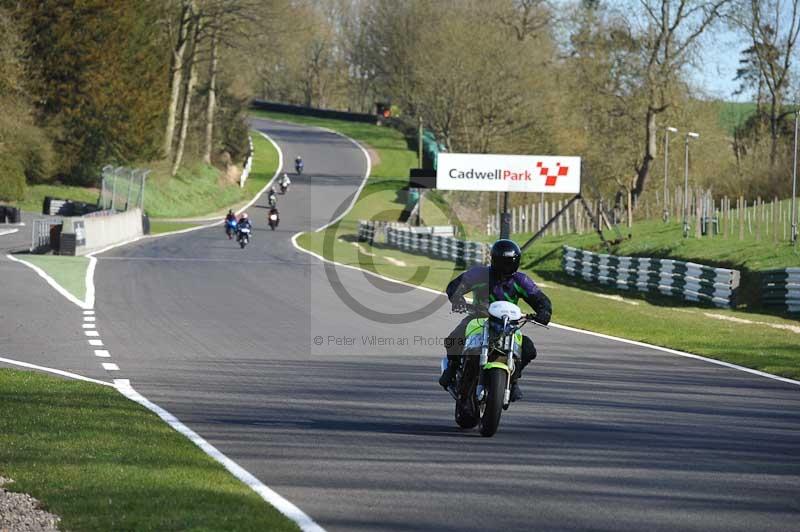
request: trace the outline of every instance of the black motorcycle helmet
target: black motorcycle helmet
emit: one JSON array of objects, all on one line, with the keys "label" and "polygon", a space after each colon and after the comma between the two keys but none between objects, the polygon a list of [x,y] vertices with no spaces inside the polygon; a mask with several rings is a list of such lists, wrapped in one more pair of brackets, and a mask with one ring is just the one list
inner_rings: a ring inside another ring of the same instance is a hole
[{"label": "black motorcycle helmet", "polygon": [[522,253],[520,248],[514,241],[507,239],[500,239],[493,244],[491,250],[491,269],[494,274],[501,278],[507,278],[518,270]]}]

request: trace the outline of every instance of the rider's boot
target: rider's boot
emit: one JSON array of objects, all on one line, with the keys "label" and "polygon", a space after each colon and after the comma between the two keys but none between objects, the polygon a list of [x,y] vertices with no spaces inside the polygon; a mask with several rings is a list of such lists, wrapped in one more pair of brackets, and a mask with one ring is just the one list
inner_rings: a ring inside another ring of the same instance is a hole
[{"label": "rider's boot", "polygon": [[454,382],[456,375],[458,367],[456,362],[452,360],[448,359],[448,363],[447,367],[443,372],[439,380],[439,384],[446,390]]},{"label": "rider's boot", "polygon": [[518,382],[521,376],[522,369],[519,365],[512,376],[510,386],[510,401],[514,402],[522,399],[524,395]]}]

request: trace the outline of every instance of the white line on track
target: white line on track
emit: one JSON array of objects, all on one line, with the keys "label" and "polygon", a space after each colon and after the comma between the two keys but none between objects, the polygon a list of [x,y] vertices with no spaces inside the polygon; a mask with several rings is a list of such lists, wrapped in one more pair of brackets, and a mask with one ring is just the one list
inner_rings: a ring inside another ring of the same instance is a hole
[{"label": "white line on track", "polygon": [[267,502],[293,521],[305,532],[324,532],[323,528],[296,506],[265,485],[254,476],[225,455],[195,432],[185,425],[169,412],[157,405],[151,402],[133,389],[128,379],[115,379],[114,384],[122,394],[155,413],[175,430],[186,437],[206,453],[224,466],[227,470],[257,493]]},{"label": "white line on track", "polygon": [[[606,339],[659,351],[679,356],[698,360],[786,383],[800,386],[800,381],[782,377],[722,361],[642,342],[566,326],[550,322],[552,327]],[[303,232],[299,232],[292,236],[291,240],[292,244],[297,250],[315,257],[320,260],[340,267],[352,269],[381,279],[390,282],[441,295],[447,295],[443,292],[387,277],[359,267],[330,260],[314,252],[301,247],[297,243],[297,239]],[[316,230],[318,232],[326,228],[345,216],[351,210],[358,198],[357,194],[346,211],[335,220]],[[369,171],[359,188],[359,195],[369,177]],[[371,168],[368,153],[362,148],[368,161],[368,168]]]},{"label": "white line on track", "polygon": [[96,321],[96,317],[94,316],[84,316],[84,321],[87,322],[94,322]]},{"label": "white line on track", "polygon": [[17,228],[13,229],[8,229],[0,230],[0,236],[3,236],[15,233],[19,231],[19,229],[15,229]]},{"label": "white line on track", "polygon": [[84,310],[83,313],[85,315],[94,315],[95,313],[95,311],[93,310]]},{"label": "white line on track", "polygon": [[108,358],[111,356],[108,350],[97,349],[99,350],[94,350],[94,352],[95,356],[104,358]]},{"label": "white line on track", "polygon": [[102,340],[98,339],[89,339],[88,341],[91,346],[103,346],[103,344]]},{"label": "white line on track", "polygon": [[[322,528],[296,506],[262,483],[257,478],[230,459],[182,423],[173,415],[150,401],[134,390],[127,379],[115,379],[115,385],[123,395],[153,411],[176,430],[188,438],[210,456],[222,464],[226,469],[252,489],[284,515],[293,521],[305,532],[325,532]],[[93,278],[96,256],[112,249],[130,244],[139,240],[156,238],[194,231],[219,225],[223,222],[219,221],[204,225],[157,235],[147,235],[101,249],[88,255],[90,257],[91,277],[87,269],[87,294],[91,285],[92,307],[94,306],[94,285]],[[269,188],[280,173],[283,166],[283,156],[280,148],[269,136],[259,131],[261,135],[273,145],[278,153],[278,166],[274,175],[252,200],[238,211],[237,214],[252,206]],[[96,344],[92,344],[93,340],[88,341],[93,345],[103,345],[98,339]],[[87,335],[94,331],[85,331]]]},{"label": "white line on track", "polygon": [[58,375],[74,379],[103,385],[112,387],[115,386],[111,383],[90,378],[81,375],[57,369],[37,365],[11,359],[0,357],[0,362],[8,364],[55,374]]},{"label": "white line on track", "polygon": [[94,323],[83,323],[82,326],[83,329],[94,329],[96,328],[96,324]]},{"label": "white line on track", "polygon": [[84,333],[87,337],[99,337],[99,332],[95,330],[85,330]]},{"label": "white line on track", "polygon": [[118,365],[114,363],[102,363],[102,366],[105,370],[110,371],[118,371],[119,369]]}]

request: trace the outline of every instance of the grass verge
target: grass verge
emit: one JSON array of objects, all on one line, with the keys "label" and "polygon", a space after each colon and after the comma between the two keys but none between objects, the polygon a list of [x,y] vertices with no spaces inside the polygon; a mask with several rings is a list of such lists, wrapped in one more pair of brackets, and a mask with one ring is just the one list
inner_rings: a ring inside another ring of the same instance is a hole
[{"label": "grass verge", "polygon": [[3,399],[3,414],[0,418],[0,473],[15,480],[6,489],[30,494],[43,502],[46,509],[62,517],[62,529],[78,531],[140,530],[297,530],[296,526],[189,441],[160,420],[157,416],[119,394],[116,390],[99,385],[61,380],[31,372],[0,369],[0,395]]},{"label": "grass verge", "polygon": [[169,177],[167,172],[154,168],[154,177],[148,180],[145,192],[145,208],[151,218],[170,218],[206,216],[219,214],[230,207],[244,203],[253,198],[276,173],[279,158],[277,151],[273,145],[259,134],[252,132],[254,151],[254,160],[250,175],[242,189],[238,185],[221,182],[218,169],[195,163],[191,168],[184,168],[174,177]]},{"label": "grass verge", "polygon": [[30,263],[42,269],[49,275],[60,285],[78,299],[84,302],[86,291],[86,286],[85,279],[89,261],[87,257],[79,256],[75,257],[67,256],[40,255],[32,254],[20,254],[15,257]]},{"label": "grass verge", "polygon": [[178,222],[162,220],[152,220],[150,224],[150,234],[155,235],[196,227],[201,224],[182,222]]}]

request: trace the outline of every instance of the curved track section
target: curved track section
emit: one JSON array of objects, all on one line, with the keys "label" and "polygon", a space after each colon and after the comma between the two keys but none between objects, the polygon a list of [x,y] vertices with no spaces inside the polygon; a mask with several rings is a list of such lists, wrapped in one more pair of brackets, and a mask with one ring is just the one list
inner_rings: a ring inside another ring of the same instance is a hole
[{"label": "curved track section", "polygon": [[[289,195],[279,198],[282,225],[273,233],[267,228],[262,201],[249,210],[256,222],[253,243],[243,251],[225,238],[221,226],[138,243],[100,255],[96,275],[98,324],[120,370],[115,377],[126,378],[146,397],[168,410],[203,437],[330,530],[787,530],[795,528],[800,510],[800,396],[797,387],[710,364],[568,331],[552,330],[537,334],[540,356],[525,376],[526,399],[504,414],[498,434],[490,440],[455,428],[452,418],[452,400],[436,386],[441,349],[413,339],[442,338],[456,321],[444,307],[425,315],[420,309],[442,302],[433,294],[388,283],[344,267],[326,271],[319,260],[292,247],[294,233],[322,226],[359,186],[366,169],[363,153],[348,140],[329,132],[269,121],[256,121],[254,125],[276,140],[290,165],[296,154],[304,155],[307,174],[294,179]],[[355,311],[343,301],[342,292],[382,313],[419,312],[419,320],[392,325]]]}]

